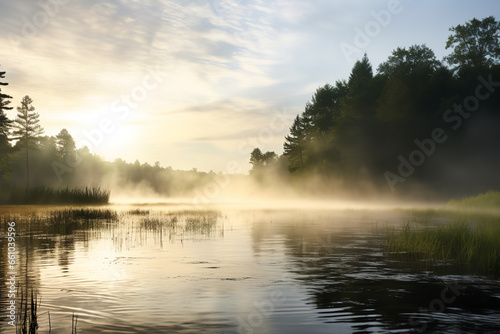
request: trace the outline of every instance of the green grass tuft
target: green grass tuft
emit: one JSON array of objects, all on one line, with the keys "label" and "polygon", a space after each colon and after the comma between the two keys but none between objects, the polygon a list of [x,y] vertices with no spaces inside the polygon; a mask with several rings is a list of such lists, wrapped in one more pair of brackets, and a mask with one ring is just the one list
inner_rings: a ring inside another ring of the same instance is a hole
[{"label": "green grass tuft", "polygon": [[390,254],[399,256],[408,260],[426,260],[434,263],[451,264],[464,271],[473,273],[496,274],[500,273],[500,221],[497,216],[496,222],[490,219],[482,220],[461,220],[449,222],[442,222],[424,226],[417,224],[407,223],[404,229],[388,231],[386,237],[386,249]]},{"label": "green grass tuft", "polygon": [[488,192],[474,196],[462,198],[463,199],[453,199],[448,202],[447,205],[452,208],[478,209],[493,208],[500,208],[500,191],[496,191],[490,190]]}]

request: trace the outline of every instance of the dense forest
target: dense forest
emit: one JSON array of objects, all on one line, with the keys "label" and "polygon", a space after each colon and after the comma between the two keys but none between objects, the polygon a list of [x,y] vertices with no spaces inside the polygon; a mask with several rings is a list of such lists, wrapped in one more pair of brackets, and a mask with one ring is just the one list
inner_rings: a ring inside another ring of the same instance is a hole
[{"label": "dense forest", "polygon": [[[319,87],[305,107],[305,111],[296,117],[285,140],[283,155],[254,148],[250,157],[252,168],[249,178],[261,187],[282,189],[285,184],[300,194],[340,194],[350,190],[350,194],[387,193],[397,196],[411,195],[444,197],[482,192],[491,189],[500,189],[500,93],[500,49],[499,34],[500,24],[492,16],[482,20],[474,19],[450,29],[451,34],[446,44],[451,53],[440,61],[426,44],[396,49],[375,71],[366,55],[354,64],[349,78]],[[191,196],[207,185],[224,182],[224,175],[211,172],[181,171],[150,164],[130,163],[120,160],[109,162],[90,152],[87,147],[79,148],[67,130],[63,128],[56,137],[45,136],[32,100],[28,95],[21,100],[16,119],[10,120],[6,114],[12,98],[4,92],[6,71],[0,73],[0,202],[9,203],[9,193],[39,187],[74,188],[99,185],[105,187],[121,185],[123,191],[132,193],[138,189],[145,189],[162,196]],[[237,175],[238,181],[245,177]]]},{"label": "dense forest", "polygon": [[287,168],[293,179],[315,179],[322,183],[346,189],[356,189],[360,191],[392,192],[396,195],[405,195],[417,192],[423,195],[449,196],[481,192],[493,188],[500,189],[500,93],[500,65],[499,24],[493,16],[482,20],[474,19],[452,28],[446,47],[452,52],[441,61],[437,59],[433,51],[425,45],[415,45],[394,50],[387,60],[379,65],[375,73],[367,55],[355,63],[348,79],[325,85],[317,89],[311,100],[306,104],[304,112],[296,117],[285,140],[283,156],[279,157],[273,152],[262,153],[259,148],[252,152],[252,173],[262,179],[273,170]]}]

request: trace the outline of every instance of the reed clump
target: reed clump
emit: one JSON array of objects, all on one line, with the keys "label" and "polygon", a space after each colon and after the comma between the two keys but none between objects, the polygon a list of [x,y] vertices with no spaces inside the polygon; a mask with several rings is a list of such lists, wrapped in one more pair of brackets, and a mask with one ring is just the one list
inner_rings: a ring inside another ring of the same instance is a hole
[{"label": "reed clump", "polygon": [[81,209],[66,209],[51,211],[48,216],[50,221],[65,222],[77,220],[102,220],[113,221],[118,219],[118,215],[116,211],[107,209],[79,208]]},{"label": "reed clump", "polygon": [[197,231],[202,232],[208,232],[212,230],[217,224],[217,215],[205,215],[207,216],[190,217],[186,217],[185,222],[185,229],[186,231],[195,232]]},{"label": "reed clump", "polygon": [[36,293],[35,294],[32,288],[30,297],[28,297],[27,291],[21,291],[21,299],[19,304],[19,308],[16,315],[16,334],[36,334],[38,330],[38,316],[37,312],[39,304]]},{"label": "reed clump", "polygon": [[194,234],[195,233],[199,233],[208,234],[217,228],[220,215],[220,213],[216,211],[209,211],[179,210],[181,211],[166,212],[162,212],[147,216],[140,220],[140,228],[150,229],[154,230],[163,228],[174,229],[181,232]]},{"label": "reed clump", "polygon": [[500,273],[500,219],[495,221],[452,221],[423,226],[407,223],[403,229],[387,231],[386,240],[386,250],[391,255],[399,256],[411,260],[425,260],[434,263],[443,263],[455,265],[458,269],[474,273],[483,273],[496,274]]},{"label": "reed clump", "polygon": [[162,218],[154,217],[148,217],[144,219],[140,222],[140,226],[143,228],[148,229],[158,229],[164,227],[170,228],[174,228],[177,226],[178,222],[178,218],[175,216],[171,217],[160,217]]},{"label": "reed clump", "polygon": [[118,222],[119,216],[115,210],[95,208],[66,208],[68,209],[50,210],[39,212],[33,212],[27,211],[19,215],[5,215],[0,218],[0,228],[6,229],[7,222],[14,221],[18,222],[16,229],[20,234],[30,236],[41,234],[49,233],[55,235],[69,235],[80,229],[86,230],[106,226]]},{"label": "reed clump", "polygon": [[17,205],[49,204],[54,205],[70,204],[91,205],[105,204],[109,203],[110,191],[97,186],[77,188],[55,188],[40,186],[29,188],[30,189],[25,189],[13,187],[8,189],[4,189],[0,195],[0,204]]},{"label": "reed clump", "polygon": [[[27,291],[21,291],[21,296],[19,302],[19,307],[16,311],[16,334],[37,334],[39,329],[38,316],[39,318],[38,309],[41,304],[41,300],[38,300],[38,294],[31,289],[31,293],[29,297]],[[78,314],[73,313],[72,315],[71,334],[77,334],[77,328]],[[52,333],[50,316],[50,312],[48,311],[42,314],[47,313],[49,326],[48,333]]]}]

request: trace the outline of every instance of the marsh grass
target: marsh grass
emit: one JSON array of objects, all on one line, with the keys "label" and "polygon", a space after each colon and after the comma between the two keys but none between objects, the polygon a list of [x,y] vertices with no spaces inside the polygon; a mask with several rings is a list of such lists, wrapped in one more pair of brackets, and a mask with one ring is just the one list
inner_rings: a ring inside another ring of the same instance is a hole
[{"label": "marsh grass", "polygon": [[36,294],[31,288],[31,294],[29,298],[27,291],[23,290],[21,292],[21,298],[17,312],[16,317],[16,334],[36,334],[38,329],[38,316],[37,312],[39,305]]},{"label": "marsh grass", "polygon": [[157,217],[153,218],[149,217],[144,219],[140,222],[140,226],[143,228],[148,229],[157,229],[162,227],[175,228],[177,225],[179,221],[177,215],[172,217],[159,218]]},{"label": "marsh grass", "polygon": [[218,215],[207,215],[195,217],[186,217],[185,222],[185,230],[191,232],[196,232],[209,233],[216,225],[218,221]]},{"label": "marsh grass", "polygon": [[87,220],[96,220],[100,219],[112,221],[118,219],[118,215],[116,211],[107,209],[80,208],[81,209],[64,209],[60,210],[52,211],[48,214],[48,219],[52,221],[60,221],[64,222],[66,221],[82,219]]},{"label": "marsh grass", "polygon": [[496,191],[490,190],[488,192],[474,196],[457,199],[452,199],[447,203],[448,207],[452,208],[483,209],[500,209],[500,191]]},{"label": "marsh grass", "polygon": [[[22,289],[18,308],[16,311],[16,334],[37,334],[39,327],[38,318],[39,316],[38,309],[41,305],[41,300],[38,300],[38,295],[32,288],[29,297],[27,291],[27,289]],[[72,315],[71,334],[77,334],[77,326],[78,314],[73,313]],[[48,311],[42,314],[47,313],[48,319],[48,326],[49,324],[48,333],[50,334],[52,329],[51,327],[50,312]]]},{"label": "marsh grass", "polygon": [[219,221],[220,213],[216,211],[205,210],[201,211],[191,210],[181,210],[179,211],[160,212],[152,213],[142,219],[139,224],[142,229],[151,230],[153,231],[166,229],[174,233],[179,233],[183,235],[187,234],[192,235],[206,235],[210,234],[217,229]]},{"label": "marsh grass", "polygon": [[169,216],[176,215],[174,216],[193,217],[199,217],[203,216],[220,217],[222,216],[220,212],[215,210],[205,209],[207,210],[177,210],[165,212],[159,212],[163,215]]},{"label": "marsh grass", "polygon": [[13,187],[9,189],[4,189],[0,195],[0,204],[28,205],[31,204],[50,204],[54,205],[59,204],[73,204],[90,205],[105,204],[109,203],[110,191],[96,186],[80,188],[54,188],[39,186],[27,190]]},{"label": "marsh grass", "polygon": [[126,214],[131,215],[146,216],[150,214],[150,210],[133,209],[135,210],[130,210],[126,212]]},{"label": "marsh grass", "polygon": [[490,215],[477,215],[449,212],[448,216],[456,217],[452,220],[432,223],[428,222],[421,223],[409,222],[401,229],[388,230],[386,234],[386,250],[390,256],[396,256],[406,261],[424,261],[442,265],[452,265],[461,271],[482,274],[500,274],[500,220],[498,216]]},{"label": "marsh grass", "polygon": [[104,227],[111,224],[118,222],[119,215],[116,211],[107,209],[83,208],[66,208],[68,209],[51,210],[35,212],[25,212],[21,214],[8,214],[0,216],[0,226],[4,231],[7,227],[7,223],[11,221],[15,221],[18,234],[23,237],[36,237],[42,235],[69,235],[78,230],[91,230]]}]

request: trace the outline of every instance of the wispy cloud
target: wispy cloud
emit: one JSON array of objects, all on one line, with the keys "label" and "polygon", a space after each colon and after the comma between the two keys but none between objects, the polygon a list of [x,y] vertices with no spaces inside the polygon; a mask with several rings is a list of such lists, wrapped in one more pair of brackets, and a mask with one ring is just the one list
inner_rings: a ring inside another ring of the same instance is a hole
[{"label": "wispy cloud", "polygon": [[[388,1],[321,1],[307,2],[296,0],[202,0],[177,1],[170,0],[25,0],[0,2],[0,63],[7,74],[9,94],[13,95],[15,106],[26,93],[32,97],[48,134],[56,134],[63,124],[75,137],[109,111],[109,106],[143,80],[148,68],[160,65],[167,74],[161,85],[132,111],[132,116],[118,126],[124,131],[129,131],[135,138],[122,145],[118,136],[95,151],[105,156],[112,153],[129,160],[137,158],[151,162],[158,160],[158,141],[167,149],[189,148],[193,154],[201,152],[213,153],[213,159],[204,159],[199,165],[201,169],[216,169],[221,167],[236,145],[264,127],[270,116],[283,107],[287,107],[291,115],[301,112],[305,103],[319,85],[347,77],[351,69],[339,49],[339,43],[353,38],[355,26],[365,24],[370,17],[370,11],[384,9]],[[405,2],[410,7],[366,49],[375,66],[386,58],[394,47],[428,41],[429,45],[444,45],[448,27],[462,22],[452,22],[442,15],[433,15],[434,6]],[[483,6],[472,6],[463,1],[445,0],[459,17],[483,16],[499,6],[496,2],[485,1]],[[280,150],[280,133],[262,149]],[[195,159],[187,154],[178,154],[178,166],[184,166]],[[439,29],[443,34],[428,33]]]}]

